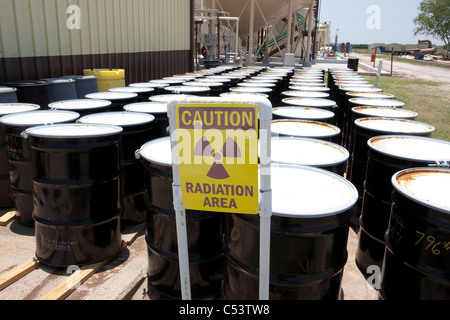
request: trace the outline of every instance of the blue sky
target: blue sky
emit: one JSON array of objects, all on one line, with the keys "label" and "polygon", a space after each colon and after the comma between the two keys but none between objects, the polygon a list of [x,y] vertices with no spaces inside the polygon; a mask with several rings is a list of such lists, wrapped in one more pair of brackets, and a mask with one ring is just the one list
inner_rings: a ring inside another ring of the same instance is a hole
[{"label": "blue sky", "polygon": [[428,39],[437,44],[443,44],[442,41],[422,35],[414,36],[414,31],[415,26],[412,19],[417,16],[419,12],[418,8],[421,0],[320,0],[321,4],[320,19],[322,23],[331,19],[331,41],[333,44],[335,40],[336,29],[339,29],[338,34],[338,42],[350,42],[355,44],[368,43],[392,43],[415,44],[419,40]]}]

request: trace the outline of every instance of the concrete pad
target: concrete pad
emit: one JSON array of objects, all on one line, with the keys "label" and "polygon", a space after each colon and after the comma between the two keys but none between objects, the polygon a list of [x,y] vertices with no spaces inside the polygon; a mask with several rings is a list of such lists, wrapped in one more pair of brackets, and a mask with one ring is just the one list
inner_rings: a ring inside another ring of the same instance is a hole
[{"label": "concrete pad", "polygon": [[[122,241],[131,241],[135,236],[139,235],[133,243],[127,247],[123,251],[80,286],[65,300],[116,300],[129,299],[146,277],[148,260],[144,234],[140,233],[143,229],[144,223],[124,229],[122,233]],[[16,221],[14,221],[8,225],[0,228],[0,276],[17,267],[35,257],[35,246],[34,227],[26,226]],[[65,280],[71,275],[65,268],[57,268],[41,265],[0,292],[0,300],[39,300]],[[7,210],[0,210],[0,216],[4,214]]]},{"label": "concrete pad", "polygon": [[[122,240],[129,241],[136,237],[135,241],[74,291],[66,300],[150,300],[147,294],[147,278],[148,256],[145,236],[141,233],[144,223],[125,229],[122,234]],[[0,229],[0,276],[34,257],[35,248],[34,227],[25,226],[16,221]],[[42,265],[0,292],[0,300],[39,300],[61,283],[70,275],[67,271],[61,268],[54,268]],[[343,275],[341,300],[378,300],[378,292],[368,285],[363,275],[356,266],[355,256],[358,240],[358,234],[350,228],[348,242],[348,258]],[[0,216],[6,211],[0,210]]]}]

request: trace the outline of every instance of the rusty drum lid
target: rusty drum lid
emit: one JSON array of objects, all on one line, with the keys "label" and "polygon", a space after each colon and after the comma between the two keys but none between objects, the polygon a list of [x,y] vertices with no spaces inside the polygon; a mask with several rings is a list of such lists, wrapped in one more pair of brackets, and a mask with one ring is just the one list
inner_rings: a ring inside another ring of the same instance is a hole
[{"label": "rusty drum lid", "polygon": [[368,144],[369,148],[378,152],[379,153],[400,159],[421,161],[429,163],[431,165],[442,163],[450,163],[450,142],[442,140],[427,137],[415,136],[391,135],[387,135],[383,136],[379,136],[369,139]]},{"label": "rusty drum lid", "polygon": [[421,204],[426,207],[434,209],[450,215],[450,198],[448,192],[448,187],[450,184],[450,169],[418,168],[411,168],[396,173],[392,178],[392,184],[395,190],[411,200]]}]

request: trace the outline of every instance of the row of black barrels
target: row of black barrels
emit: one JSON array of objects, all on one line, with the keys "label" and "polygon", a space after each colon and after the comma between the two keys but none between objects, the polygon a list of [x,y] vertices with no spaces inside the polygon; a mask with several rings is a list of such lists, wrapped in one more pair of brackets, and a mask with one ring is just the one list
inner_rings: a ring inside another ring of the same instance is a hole
[{"label": "row of black barrels", "polygon": [[[86,179],[98,181],[97,190],[106,189],[111,208],[103,200],[101,208],[117,209],[117,184],[119,156],[120,127],[100,125],[67,125],[38,126],[25,131],[24,138],[29,139],[33,158],[40,159],[33,168],[36,198],[41,199],[41,195],[48,195],[35,210],[37,245],[37,254],[40,259],[57,266],[58,259],[79,264],[80,258],[101,259],[115,251],[120,243],[117,218],[108,217],[104,211],[83,211],[80,207],[84,202],[75,199],[85,199]],[[274,212],[271,255],[271,299],[335,299],[339,297],[343,268],[347,259],[348,224],[357,200],[357,192],[353,185],[339,175],[320,169],[290,164],[273,166]],[[257,217],[199,212],[188,212],[189,243],[194,297],[202,299],[214,297],[221,292],[225,299],[257,299],[258,285],[258,250],[259,234]],[[177,298],[180,294],[175,223],[171,186],[171,154],[169,137],[151,141],[136,152],[144,159],[147,215],[147,242],[149,246],[149,288],[153,298]],[[423,176],[426,169],[401,171],[396,178],[398,212],[392,217],[390,235],[395,241],[395,246],[406,246],[400,238],[418,236],[409,229],[420,226],[428,248],[432,244],[430,255],[438,261],[432,266],[438,266],[444,257],[449,244],[441,240],[446,229],[433,233],[434,225],[422,217],[422,211],[429,211],[429,207],[411,197],[401,181],[410,182],[416,173]],[[72,173],[62,170],[50,170],[57,164],[69,162],[68,154],[82,155],[84,149],[86,164],[77,166],[71,161]],[[74,224],[69,223],[74,216],[62,206],[55,210],[56,199],[64,200],[63,193],[73,193],[66,199],[66,207],[87,213],[87,217],[78,217]],[[440,176],[431,185],[448,182],[448,170],[427,169]],[[81,221],[97,221],[100,218],[112,218],[104,223],[91,223],[88,228]],[[285,150],[293,149],[292,138],[286,138]],[[111,166],[99,165],[98,159],[105,156]],[[436,299],[444,297],[434,286],[432,293]],[[399,279],[384,280],[388,286]],[[57,157],[53,150],[58,147]],[[56,182],[64,180],[63,186]],[[395,291],[402,286],[394,286]]]},{"label": "row of black barrels", "polygon": [[[389,196],[392,191],[390,177],[396,170],[387,170],[384,175],[369,168],[371,172],[367,172],[367,154],[369,147],[367,143],[370,138],[378,135],[399,134],[430,137],[435,127],[426,124],[413,121],[418,114],[409,110],[402,109],[405,104],[396,100],[393,95],[382,93],[382,89],[374,88],[361,78],[347,70],[343,73],[337,72],[336,83],[329,82],[334,90],[332,94],[339,103],[337,110],[338,122],[342,129],[342,144],[352,151],[347,174],[350,180],[356,185],[360,195],[355,216],[352,222],[359,227],[364,223],[359,222],[364,198],[364,205],[366,212],[361,218],[365,220],[365,225],[372,223],[368,229],[372,232],[368,234],[364,228],[361,231],[360,244],[357,255],[357,263],[365,275],[369,266],[377,266],[381,269],[385,247],[384,234],[387,228],[391,201]],[[448,166],[448,146],[447,142],[428,139],[421,141],[416,139],[412,144],[417,144],[416,148],[409,144],[410,150],[421,150],[413,154],[400,153],[396,156],[404,159],[402,165],[397,165],[395,169],[399,170],[420,165]],[[366,188],[369,182],[373,184],[381,181],[381,187],[385,189],[389,199],[385,205],[380,203],[384,197],[372,196],[367,190],[379,188],[380,184]],[[426,157],[420,158],[423,149],[436,151],[427,153]],[[396,150],[406,150],[402,142],[396,146]],[[378,235],[374,240],[372,234],[375,229]],[[405,143],[409,137],[402,137],[401,141]],[[380,214],[379,210],[384,207],[384,213]],[[371,119],[356,119],[371,116]],[[367,222],[371,219],[377,221],[375,225],[373,221]],[[328,80],[333,79],[332,72]],[[366,178],[366,173],[372,177]],[[306,102],[302,98],[298,101]],[[389,141],[393,140],[389,136]],[[287,110],[282,111],[286,114]]]},{"label": "row of black barrels", "polygon": [[[374,100],[368,99],[356,99],[338,83],[344,79],[363,92],[374,92],[367,83],[360,82],[350,70],[330,72],[328,85],[332,88],[332,95],[340,105],[341,117],[341,125],[344,129],[344,138],[342,144],[348,148],[351,155],[347,177],[355,186],[360,194],[355,217],[351,221],[358,226],[359,240],[356,256],[356,262],[362,273],[368,278],[376,266],[381,272],[378,288],[382,299],[448,299],[450,292],[450,276],[448,266],[448,248],[450,207],[448,201],[441,191],[445,186],[445,178],[449,176],[450,142],[431,138],[435,129],[432,125],[414,121],[418,114],[402,108],[405,104],[386,94],[386,98]],[[354,106],[359,103],[369,106],[391,108],[386,114],[379,114],[374,117],[357,119]],[[383,90],[377,88],[379,96]]]},{"label": "row of black barrels", "polygon": [[[120,169],[120,143],[122,137],[118,139],[118,134],[123,132],[123,128],[100,125],[62,124],[58,125],[39,126],[26,129],[20,136],[29,142],[35,203],[34,218],[36,225],[37,256],[44,263],[55,266],[89,263],[101,260],[117,250],[120,239],[117,232],[119,211],[117,186]],[[324,263],[322,256],[317,263],[323,274],[317,276],[326,278],[317,282],[315,296],[311,291],[311,277],[307,275],[303,276],[302,295],[296,289],[288,296],[281,294],[282,290],[275,296],[284,297],[336,298],[339,293],[340,282],[343,266],[346,260],[346,253],[337,251],[333,261]],[[342,184],[348,189],[348,198],[343,216],[337,219],[343,224],[343,231],[336,240],[345,251],[346,243],[346,221],[351,211],[352,201],[355,197],[352,187],[343,179],[326,175],[322,172],[310,172],[306,172]],[[146,190],[153,190],[157,196],[153,198],[153,192],[147,192],[147,199],[157,199],[156,203],[165,198],[157,193],[165,189],[160,187],[154,188],[153,180],[148,176]],[[321,215],[329,216],[329,212],[322,213],[319,208],[317,215],[309,222],[314,225]],[[314,252],[311,257],[306,257],[304,262],[307,274],[311,273],[308,260],[313,258]],[[109,165],[102,167],[103,162],[99,161],[105,155]],[[171,268],[164,267],[165,272],[177,266],[176,261],[172,261]],[[327,279],[331,275],[334,280],[330,289]],[[299,266],[293,266],[293,270],[285,270],[286,274],[295,271]],[[167,167],[171,170],[171,161],[167,159]],[[292,176],[292,172],[286,172],[283,177]],[[202,232],[215,229],[202,227]],[[298,256],[294,254],[290,259],[297,260]],[[63,112],[67,116],[76,114],[69,112]],[[340,267],[334,268],[337,259]],[[152,268],[151,275],[158,275]],[[149,227],[154,227],[155,223],[148,223]],[[257,281],[256,273],[251,281]],[[210,242],[211,237],[202,238]],[[322,297],[323,289],[328,292]],[[323,252],[316,244],[318,252]],[[241,283],[236,278],[234,284]],[[164,234],[173,236],[174,232]],[[337,246],[330,243],[329,248]],[[152,258],[149,265],[154,266]],[[171,209],[174,203],[169,201]],[[287,214],[296,216],[296,212]],[[85,202],[89,198],[93,202]],[[95,172],[94,177],[89,174]],[[215,214],[215,218],[222,216]],[[147,215],[153,219],[154,215]],[[216,239],[221,240],[221,236]]]},{"label": "row of black barrels", "polygon": [[[134,149],[129,152],[128,148],[138,148],[140,142],[167,135],[168,123],[166,101],[168,96],[172,96],[177,91],[165,90],[171,82],[175,83],[195,79],[191,76],[179,76],[136,85],[135,87],[114,88],[107,92],[95,92],[97,86],[95,77],[72,76],[44,81],[23,81],[9,84],[18,88],[4,88],[0,95],[10,103],[1,105],[0,115],[4,116],[1,133],[1,187],[3,191],[0,201],[0,207],[16,207],[16,211],[22,223],[33,225],[34,221],[32,217],[33,205],[32,185],[30,176],[31,168],[29,150],[26,142],[19,135],[29,127],[52,123],[61,123],[75,121],[77,117],[81,117],[81,121],[127,126],[127,136],[133,136],[129,140],[124,138],[123,147],[121,154],[121,198],[123,221],[144,222],[142,194],[143,194],[142,168],[138,161],[132,159]],[[202,76],[219,77],[224,71],[236,82],[254,75],[262,69],[250,69],[229,75],[230,68],[221,70],[211,70],[205,74],[196,74]],[[147,116],[126,115],[118,113],[110,114],[106,112],[122,112],[131,111],[149,113]],[[17,100],[26,101],[32,98],[40,105],[13,102]],[[70,99],[76,92],[90,99]],[[185,86],[185,88],[197,90],[207,92],[206,87],[195,87]],[[47,104],[52,98],[68,99]],[[43,112],[41,105],[47,107],[55,112]],[[41,112],[26,115],[20,113],[41,110]],[[139,101],[147,101],[151,98],[152,102],[139,104]],[[70,111],[75,113],[56,112],[57,111]],[[169,95],[159,95],[163,93],[172,93]],[[52,90],[50,99],[49,86]],[[139,139],[133,140],[137,134]]]},{"label": "row of black barrels", "polygon": [[[34,163],[31,159],[32,150],[22,133],[29,128],[48,124],[60,124],[74,122],[96,124],[120,125],[123,129],[120,141],[120,155],[119,204],[121,221],[141,222],[145,220],[143,196],[144,190],[142,161],[137,161],[134,156],[134,152],[142,143],[161,136],[167,136],[168,121],[167,116],[167,109],[164,103],[151,102],[151,108],[146,114],[140,113],[142,105],[135,103],[136,93],[124,98],[122,93],[117,95],[123,98],[103,100],[90,96],[104,93],[94,92],[86,95],[93,99],[65,100],[49,104],[50,110],[40,110],[40,105],[21,103],[2,104],[1,112],[3,116],[1,120],[1,150],[2,172],[1,176],[2,188],[1,207],[9,207],[14,206],[20,222],[27,224],[34,225],[35,221],[34,209],[44,200],[34,196],[34,182],[33,169]],[[70,215],[75,215],[76,211],[70,209],[71,194],[59,195],[60,199],[53,199],[53,210],[70,211]],[[108,194],[100,195],[93,190],[91,194],[86,192],[86,211],[98,210],[102,199]],[[43,96],[35,90],[35,83],[21,82],[18,88],[23,89],[19,99],[26,99],[32,96]],[[96,88],[92,83],[93,77],[80,77],[84,90],[87,80],[90,91]],[[65,171],[68,164],[63,161],[53,164],[54,170]],[[241,76],[236,74],[236,80],[251,76],[256,71],[252,69],[252,73],[247,72]],[[33,88],[27,97],[22,94],[27,90],[21,87]],[[125,109],[127,111],[137,111],[133,114],[113,111]],[[53,82],[60,84],[74,83],[72,81],[58,81]],[[68,91],[65,86],[62,91],[55,90],[61,95]],[[45,85],[39,82],[37,86],[41,90]],[[81,201],[81,197],[75,196],[76,201]],[[44,201],[52,201],[51,196]],[[47,262],[51,264],[60,264],[56,262]],[[79,156],[74,151],[73,157]],[[163,79],[165,83],[170,79]],[[42,193],[49,197],[47,192]],[[72,161],[82,161],[76,159]]]}]

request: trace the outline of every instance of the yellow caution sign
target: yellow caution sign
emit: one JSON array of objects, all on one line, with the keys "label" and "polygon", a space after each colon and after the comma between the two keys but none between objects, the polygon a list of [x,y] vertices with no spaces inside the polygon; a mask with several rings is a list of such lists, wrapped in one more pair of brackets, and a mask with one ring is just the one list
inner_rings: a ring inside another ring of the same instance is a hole
[{"label": "yellow caution sign", "polygon": [[180,104],[176,106],[177,131],[178,163],[183,203],[186,209],[219,212],[228,212],[246,214],[257,214],[259,210],[258,165],[258,106],[251,104]]}]

